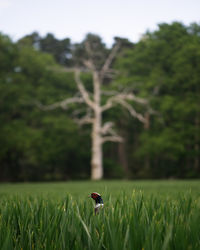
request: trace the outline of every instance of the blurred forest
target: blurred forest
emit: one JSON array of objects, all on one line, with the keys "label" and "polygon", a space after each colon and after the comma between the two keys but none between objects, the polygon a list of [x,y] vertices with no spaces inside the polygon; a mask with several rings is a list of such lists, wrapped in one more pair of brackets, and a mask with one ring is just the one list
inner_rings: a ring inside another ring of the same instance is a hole
[{"label": "blurred forest", "polygon": [[[152,108],[156,112],[152,114],[136,104],[133,108],[145,116],[148,122],[144,124],[130,116],[127,111],[117,107],[105,113],[103,119],[113,121],[116,125],[118,134],[124,138],[124,143],[107,142],[103,147],[104,155],[103,161],[105,178],[128,178],[132,179],[157,178],[200,178],[200,25],[194,23],[188,26],[177,22],[171,24],[161,23],[156,31],[144,34],[140,41],[134,44],[123,38],[115,37],[115,43],[120,42],[121,46],[118,54],[112,64],[112,76],[105,79],[103,88],[107,91],[120,90],[125,88],[130,90],[139,97],[148,99]],[[74,104],[65,111],[58,109],[46,111],[37,108],[36,101],[49,105],[75,95],[77,91],[73,73],[69,70],[77,65],[82,67],[80,58],[84,57],[83,43],[87,40],[92,40],[99,54],[98,60],[107,55],[111,49],[107,48],[98,35],[88,34],[83,42],[75,44],[68,38],[62,40],[56,39],[52,33],[42,37],[35,31],[14,43],[6,34],[0,34],[0,181],[43,181],[81,179],[88,179],[90,175],[91,140],[90,125],[78,126],[74,119],[75,113],[79,112]],[[86,70],[81,76],[87,89],[91,90],[91,75]]]}]

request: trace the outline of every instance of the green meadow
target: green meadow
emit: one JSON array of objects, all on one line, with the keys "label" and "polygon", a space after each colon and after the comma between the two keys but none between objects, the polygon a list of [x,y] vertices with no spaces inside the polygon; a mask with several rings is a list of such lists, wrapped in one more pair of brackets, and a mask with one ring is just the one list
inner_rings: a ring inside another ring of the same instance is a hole
[{"label": "green meadow", "polygon": [[[85,181],[81,182],[49,183],[0,184],[0,249],[6,249],[10,250],[15,249],[75,249],[79,250],[86,249],[95,249],[121,250],[125,249],[138,250],[143,250],[192,249],[190,250],[200,249],[200,181],[172,181],[107,181],[95,182]],[[93,192],[97,192],[101,194],[104,201],[104,207],[97,216],[94,215],[94,201],[87,196]]]}]

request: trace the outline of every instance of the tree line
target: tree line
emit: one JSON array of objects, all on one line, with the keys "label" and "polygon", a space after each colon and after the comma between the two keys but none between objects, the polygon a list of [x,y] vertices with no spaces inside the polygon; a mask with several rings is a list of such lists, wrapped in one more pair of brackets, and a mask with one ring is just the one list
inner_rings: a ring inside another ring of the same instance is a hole
[{"label": "tree line", "polygon": [[[75,44],[68,38],[62,40],[56,39],[52,33],[42,37],[37,32],[27,35],[15,43],[6,35],[0,33],[0,155],[1,181],[42,181],[80,179],[86,179],[90,177],[90,165],[92,141],[91,136],[91,124],[80,124],[80,121],[91,112],[83,102],[78,108],[75,102],[65,106],[62,101],[73,98],[80,101],[80,96],[77,92],[77,80],[74,73],[74,69],[80,68],[79,79],[90,97],[94,90],[94,81],[91,68],[91,62],[95,65],[95,69],[100,72],[113,50],[120,44],[114,57],[110,61],[101,83],[101,90],[103,94],[100,105],[105,105],[121,93],[121,97],[129,94],[133,97],[148,102],[148,107],[129,98],[125,104],[122,100],[102,114],[102,120],[107,124],[103,129],[112,132],[112,136],[118,136],[115,142],[106,142],[103,147],[104,178],[196,178],[200,176],[200,43],[200,26],[196,23],[186,26],[181,23],[175,22],[171,24],[161,23],[155,32],[146,32],[139,42],[133,44],[127,39],[116,37],[112,48],[107,48],[100,37],[94,34],[88,34],[82,42]],[[137,116],[141,117],[146,122],[141,123]],[[114,131],[111,124],[115,124]]]}]

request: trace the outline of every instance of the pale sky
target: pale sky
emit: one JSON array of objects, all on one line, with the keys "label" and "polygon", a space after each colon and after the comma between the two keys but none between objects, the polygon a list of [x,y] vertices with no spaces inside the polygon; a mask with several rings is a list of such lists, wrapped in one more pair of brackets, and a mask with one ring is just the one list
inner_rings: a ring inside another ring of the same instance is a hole
[{"label": "pale sky", "polygon": [[157,24],[164,22],[170,23],[173,21],[180,21],[187,25],[193,22],[200,23],[200,0],[54,0],[0,0],[0,32],[9,35],[13,40],[17,40],[23,36],[31,33],[37,30],[42,36],[49,32],[53,33],[58,39],[69,38],[74,42],[81,42],[88,32],[94,33],[100,35],[105,43],[111,45],[113,41],[113,37],[116,36],[127,38],[133,42],[138,41],[142,35],[148,30],[153,31],[157,28]]}]

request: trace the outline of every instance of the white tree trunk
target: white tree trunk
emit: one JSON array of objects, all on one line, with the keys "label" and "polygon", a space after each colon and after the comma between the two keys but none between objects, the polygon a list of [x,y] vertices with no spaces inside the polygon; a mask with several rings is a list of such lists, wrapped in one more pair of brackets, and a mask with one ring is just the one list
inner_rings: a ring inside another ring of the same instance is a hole
[{"label": "white tree trunk", "polygon": [[91,179],[94,180],[98,180],[102,178],[103,176],[102,156],[102,138],[101,131],[102,123],[102,119],[101,102],[100,80],[97,71],[93,72],[93,79],[94,97],[94,101],[95,105],[94,112],[94,117],[92,131],[92,150],[91,169]]},{"label": "white tree trunk", "polygon": [[93,126],[92,131],[92,150],[91,169],[91,179],[94,180],[98,180],[102,178],[103,176],[102,156],[102,142],[100,130],[101,130],[101,113],[96,113],[98,114],[95,114]]}]

